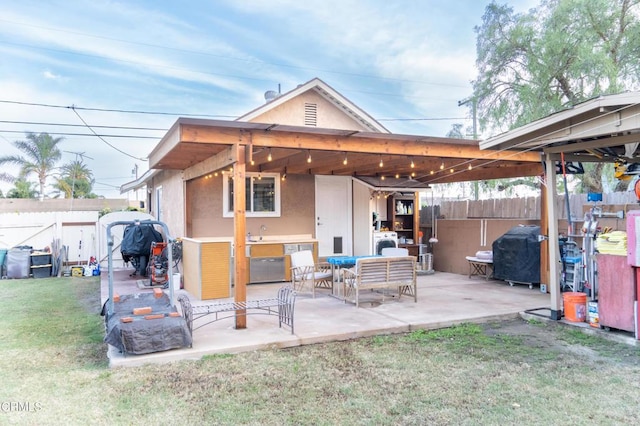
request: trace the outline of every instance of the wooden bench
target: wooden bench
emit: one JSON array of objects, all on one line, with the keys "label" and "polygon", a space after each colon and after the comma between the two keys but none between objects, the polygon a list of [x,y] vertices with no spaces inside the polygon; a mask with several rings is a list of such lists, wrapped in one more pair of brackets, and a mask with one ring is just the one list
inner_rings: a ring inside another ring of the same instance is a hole
[{"label": "wooden bench", "polygon": [[[267,299],[251,300],[243,302],[222,302],[198,305],[191,305],[189,298],[185,295],[180,295],[177,299],[181,306],[183,314],[191,332],[213,322],[229,318],[235,318],[236,314],[243,315],[260,314],[277,316],[279,320],[279,327],[285,326],[290,328],[292,335],[294,332],[294,312],[296,293],[290,286],[284,286],[279,289],[276,297]],[[209,317],[209,321],[199,324],[194,328],[193,323],[199,319]]]},{"label": "wooden bench", "polygon": [[[379,289],[386,290],[397,289],[399,297],[403,295],[412,296],[417,303],[416,266],[416,256],[397,256],[389,257],[383,256],[381,257],[369,257],[357,259],[356,264],[353,269],[343,269],[343,293],[346,301],[350,296],[358,308],[361,290],[370,290]],[[384,300],[384,290],[383,293],[383,302]]]}]

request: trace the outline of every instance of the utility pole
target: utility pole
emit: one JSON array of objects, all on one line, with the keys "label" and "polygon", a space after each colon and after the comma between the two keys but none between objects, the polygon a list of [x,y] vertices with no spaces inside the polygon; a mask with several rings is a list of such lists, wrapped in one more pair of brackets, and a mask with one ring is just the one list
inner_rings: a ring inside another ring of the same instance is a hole
[{"label": "utility pole", "polygon": [[[134,163],[134,168],[132,171],[135,177],[136,182],[138,178],[138,167],[137,162],[135,165]],[[137,202],[139,199],[139,191],[137,188],[135,191],[136,199]]]},{"label": "utility pole", "polygon": [[[478,139],[477,124],[477,113],[476,109],[477,103],[476,99],[473,96],[464,100],[458,102],[458,106],[462,106],[471,103],[472,107],[473,125],[473,139],[476,140]],[[479,185],[477,179],[474,183],[474,199],[477,200],[479,199]]]}]

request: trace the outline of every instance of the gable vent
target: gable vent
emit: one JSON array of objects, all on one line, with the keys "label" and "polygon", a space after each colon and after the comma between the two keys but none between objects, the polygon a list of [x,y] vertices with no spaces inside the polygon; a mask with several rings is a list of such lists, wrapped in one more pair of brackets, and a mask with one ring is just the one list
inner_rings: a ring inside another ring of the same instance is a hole
[{"label": "gable vent", "polygon": [[310,126],[317,127],[317,104],[313,103],[305,103],[304,108],[304,126]]}]

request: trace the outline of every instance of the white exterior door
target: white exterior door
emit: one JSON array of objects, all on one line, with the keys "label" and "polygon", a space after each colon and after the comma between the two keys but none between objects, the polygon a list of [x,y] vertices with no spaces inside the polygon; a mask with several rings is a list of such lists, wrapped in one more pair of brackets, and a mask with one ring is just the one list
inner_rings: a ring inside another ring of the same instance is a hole
[{"label": "white exterior door", "polygon": [[318,242],[318,255],[322,257],[337,255],[352,255],[352,183],[350,177],[334,176],[315,176],[315,190],[316,234]]}]

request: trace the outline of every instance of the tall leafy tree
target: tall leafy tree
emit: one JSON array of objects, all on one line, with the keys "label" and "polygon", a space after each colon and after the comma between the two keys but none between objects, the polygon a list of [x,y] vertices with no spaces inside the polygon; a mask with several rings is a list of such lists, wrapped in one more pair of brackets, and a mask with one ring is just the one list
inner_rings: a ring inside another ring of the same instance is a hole
[{"label": "tall leafy tree", "polygon": [[62,166],[60,175],[54,185],[55,188],[64,193],[66,198],[94,198],[97,196],[91,192],[95,181],[93,178],[92,172],[85,163],[80,160],[74,160]]},{"label": "tall leafy tree", "polygon": [[[476,27],[478,77],[473,83],[478,118],[481,130],[496,133],[517,127],[546,116],[598,95],[638,89],[640,83],[640,0],[544,0],[539,6],[521,14],[515,14],[510,6],[493,3],[486,7],[481,26]],[[600,179],[585,179],[585,184],[597,186],[588,190],[603,190],[598,186]],[[595,165],[590,172],[594,177],[602,173],[602,165]]]},{"label": "tall leafy tree", "polygon": [[37,190],[34,187],[34,183],[27,180],[23,177],[19,177],[14,180],[14,188],[11,188],[7,193],[7,198],[35,198],[38,194]]},{"label": "tall leafy tree", "polygon": [[26,140],[13,142],[13,144],[23,155],[8,155],[0,157],[0,165],[11,164],[20,166],[19,178],[13,178],[5,173],[4,180],[11,179],[15,181],[20,178],[27,179],[31,174],[36,175],[39,185],[39,197],[41,201],[44,199],[46,182],[48,177],[52,175],[56,168],[56,163],[61,159],[61,152],[57,145],[64,139],[62,138],[54,138],[46,133],[34,134],[36,133],[27,133]]}]

